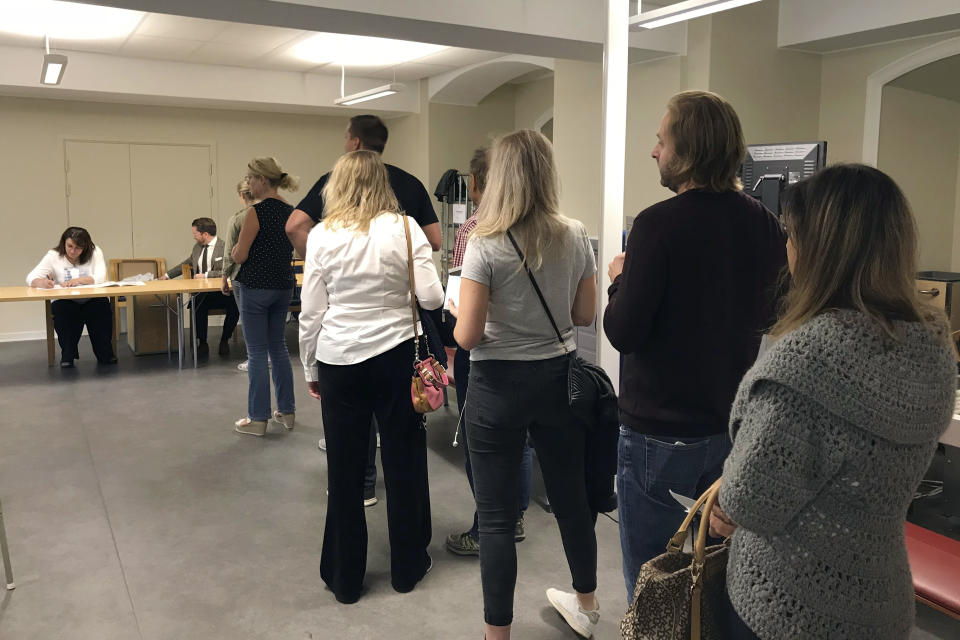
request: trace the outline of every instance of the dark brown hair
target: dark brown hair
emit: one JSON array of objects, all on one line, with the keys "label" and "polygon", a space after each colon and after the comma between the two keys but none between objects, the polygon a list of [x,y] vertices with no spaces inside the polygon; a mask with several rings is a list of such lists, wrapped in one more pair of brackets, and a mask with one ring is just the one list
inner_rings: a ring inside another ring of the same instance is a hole
[{"label": "dark brown hair", "polygon": [[192,221],[191,226],[196,228],[199,233],[207,233],[213,236],[215,236],[217,232],[217,227],[215,221],[208,217],[201,217]]},{"label": "dark brown hair", "polygon": [[687,91],[674,95],[667,105],[670,116],[669,134],[673,145],[675,160],[674,172],[676,185],[692,182],[694,187],[714,192],[740,190],[742,186],[737,174],[744,160],[746,149],[741,123],[733,107],[723,98],[715,93],[703,91]]},{"label": "dark brown hair", "polygon": [[875,168],[860,164],[837,164],[787,188],[782,199],[783,221],[796,254],[790,289],[784,302],[783,313],[770,334],[777,336],[785,334],[823,312],[834,309],[855,309],[875,319],[891,337],[895,337],[892,320],[935,322],[944,320],[919,299],[915,282],[918,249],[916,223],[904,194],[890,177]]},{"label": "dark brown hair", "polygon": [[66,253],[65,243],[67,239],[72,240],[77,246],[81,247],[82,251],[77,262],[79,264],[85,264],[90,260],[96,247],[88,231],[84,228],[71,226],[66,229],[62,234],[58,244],[54,249],[63,257]]},{"label": "dark brown hair", "polygon": [[469,164],[469,172],[473,177],[477,191],[482,193],[486,186],[486,182],[489,160],[489,147],[482,147],[475,150]]},{"label": "dark brown hair", "polygon": [[372,115],[359,115],[351,118],[349,125],[350,136],[360,140],[363,149],[371,150],[379,153],[383,153],[388,137],[388,132],[387,128],[379,117]]}]

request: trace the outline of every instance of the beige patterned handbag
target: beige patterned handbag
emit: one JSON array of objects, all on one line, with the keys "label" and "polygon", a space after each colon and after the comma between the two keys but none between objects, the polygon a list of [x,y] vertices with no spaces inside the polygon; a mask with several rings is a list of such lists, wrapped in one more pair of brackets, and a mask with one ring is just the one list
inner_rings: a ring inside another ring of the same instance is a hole
[{"label": "beige patterned handbag", "polygon": [[[634,600],[621,622],[621,640],[722,640],[720,621],[724,608],[726,567],[728,554],[728,544],[707,547],[706,542],[710,512],[717,500],[720,484],[719,479],[698,498],[676,533],[669,542],[665,553],[645,563],[641,568],[634,591]],[[684,544],[692,534],[690,530],[693,519],[702,504],[704,510],[693,546],[692,554],[684,549]]]}]

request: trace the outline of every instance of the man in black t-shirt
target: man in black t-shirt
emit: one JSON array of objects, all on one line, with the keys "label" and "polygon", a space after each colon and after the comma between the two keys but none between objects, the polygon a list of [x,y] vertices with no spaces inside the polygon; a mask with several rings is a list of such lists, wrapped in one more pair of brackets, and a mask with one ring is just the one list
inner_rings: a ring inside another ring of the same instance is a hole
[{"label": "man in black t-shirt", "polygon": [[[442,240],[440,225],[427,190],[417,178],[403,170],[390,164],[385,164],[391,186],[403,211],[417,222],[435,251],[440,249]],[[289,217],[285,229],[288,237],[299,255],[305,257],[306,242],[310,231],[322,219],[324,205],[322,192],[331,174],[327,173],[318,180]],[[388,138],[388,130],[379,117],[371,115],[352,116],[345,132],[344,153],[363,149],[372,150],[382,154]],[[376,422],[375,417],[371,426],[370,443],[364,489],[364,506],[376,505],[375,487],[377,474],[375,461],[376,455]],[[421,322],[424,332],[437,334],[436,323],[439,319],[440,310],[431,313],[421,309]],[[446,365],[446,358],[441,346],[440,350],[433,348],[442,365]],[[319,441],[320,450],[326,450],[325,438]]]},{"label": "man in black t-shirt", "polygon": [[756,358],[763,332],[773,324],[777,281],[786,261],[785,237],[776,217],[761,204],[743,193],[737,173],[746,152],[740,120],[731,105],[715,93],[692,91],[673,96],[660,125],[652,155],[657,162],[663,185],[678,195],[648,208],[636,217],[624,252],[609,265],[609,302],[603,317],[603,328],[612,345],[623,354],[619,401],[621,425],[617,482],[619,525],[627,599],[631,602],[640,565],[661,552],[684,518],[684,508],[670,496],[669,491],[695,498],[719,477],[731,444],[727,431],[730,409],[740,380]]},{"label": "man in black t-shirt", "polygon": [[[435,251],[441,249],[441,229],[428,192],[418,178],[395,166],[386,163],[390,184],[398,200],[401,209],[418,223]],[[304,257],[308,232],[322,219],[324,202],[321,193],[331,174],[327,173],[321,177],[309,191],[288,219],[286,232],[298,254]],[[369,114],[352,117],[346,130],[344,148],[345,153],[361,149],[372,150],[382,154],[387,141],[388,131],[380,118]]]}]

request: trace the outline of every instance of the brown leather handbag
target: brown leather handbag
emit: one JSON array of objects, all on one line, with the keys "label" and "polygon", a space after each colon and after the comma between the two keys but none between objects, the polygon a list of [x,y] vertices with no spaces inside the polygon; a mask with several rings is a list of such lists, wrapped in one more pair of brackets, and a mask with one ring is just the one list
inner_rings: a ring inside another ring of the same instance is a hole
[{"label": "brown leather handbag", "polygon": [[413,365],[414,373],[411,383],[411,397],[414,409],[418,413],[426,413],[434,411],[444,404],[444,390],[450,382],[443,366],[439,364],[427,346],[427,358],[420,360],[420,341],[418,327],[418,316],[415,295],[415,281],[412,251],[412,245],[409,228],[408,217],[403,215],[404,228],[405,232],[408,257],[408,264],[412,315],[415,338],[415,353]]},{"label": "brown leather handbag", "polygon": [[[710,512],[717,501],[721,482],[719,479],[697,499],[678,530],[670,540],[665,553],[645,563],[641,568],[634,591],[634,600],[620,624],[621,640],[723,640],[720,620],[724,610],[726,564],[728,556],[728,544],[723,544],[707,547],[706,543]],[[703,512],[691,553],[683,548],[692,534],[690,527],[701,505]]]}]

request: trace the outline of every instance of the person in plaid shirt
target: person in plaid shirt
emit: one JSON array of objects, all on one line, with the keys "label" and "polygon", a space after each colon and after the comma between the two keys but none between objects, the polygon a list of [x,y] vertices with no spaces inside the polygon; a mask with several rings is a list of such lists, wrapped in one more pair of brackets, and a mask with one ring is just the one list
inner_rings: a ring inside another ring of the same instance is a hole
[{"label": "person in plaid shirt", "polygon": [[[480,203],[486,183],[489,149],[485,147],[476,149],[470,163],[469,197],[478,208]],[[475,510],[471,529],[465,532],[450,534],[445,543],[448,550],[457,555],[479,556],[478,516]],[[525,537],[525,529],[523,515],[529,505],[531,476],[531,451],[529,445],[524,445],[521,472],[520,509],[520,517],[516,524],[515,537],[516,541],[522,541]],[[454,357],[454,376],[458,405],[462,414],[465,403],[470,367],[470,352],[458,347]],[[456,234],[451,265],[451,270],[462,266],[469,236],[477,224],[477,216],[475,212],[459,228]],[[473,478],[466,435],[459,439],[463,446],[467,478],[473,492]]]}]

